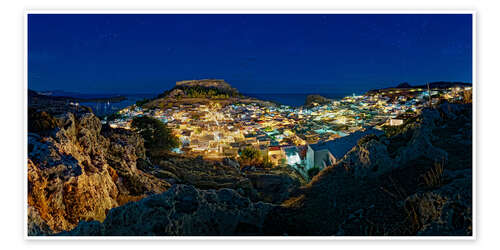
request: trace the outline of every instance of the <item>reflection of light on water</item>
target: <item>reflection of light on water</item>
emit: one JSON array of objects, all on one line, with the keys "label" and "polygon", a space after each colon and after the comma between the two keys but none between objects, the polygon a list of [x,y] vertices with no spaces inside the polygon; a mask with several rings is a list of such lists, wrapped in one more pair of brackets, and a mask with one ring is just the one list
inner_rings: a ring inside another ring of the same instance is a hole
[{"label": "reflection of light on water", "polygon": [[118,103],[114,103],[106,102],[107,103],[100,102],[97,102],[93,103],[82,103],[82,105],[90,107],[94,112],[95,113],[99,115],[104,115],[108,114],[113,113],[118,110],[125,107],[127,105],[122,104],[122,102]]},{"label": "reflection of light on water", "polygon": [[154,96],[155,95],[149,95],[145,94],[144,96],[142,95],[138,96],[134,95],[130,96],[124,96],[128,99],[118,102],[86,102],[80,103],[81,105],[86,106],[92,108],[93,112],[98,115],[108,115],[116,112],[120,110],[136,103],[136,101],[141,100],[145,98],[150,98]]}]

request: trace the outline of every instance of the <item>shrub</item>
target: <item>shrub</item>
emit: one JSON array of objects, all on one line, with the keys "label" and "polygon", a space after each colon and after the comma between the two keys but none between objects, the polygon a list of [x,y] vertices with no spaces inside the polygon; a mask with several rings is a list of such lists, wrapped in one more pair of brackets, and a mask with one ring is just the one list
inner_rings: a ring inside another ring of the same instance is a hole
[{"label": "shrub", "polygon": [[147,98],[144,98],[144,99],[136,101],[136,106],[141,107],[145,104],[149,102],[151,100]]},{"label": "shrub", "polygon": [[274,167],[274,165],[269,159],[268,155],[264,155],[262,160],[262,168],[269,169]]},{"label": "shrub", "polygon": [[200,115],[201,114],[193,114],[192,117],[193,120],[199,120],[201,118]]},{"label": "shrub", "polygon": [[268,161],[264,161],[262,164],[262,168],[269,169],[274,167],[274,164],[270,161],[266,160]]},{"label": "shrub", "polygon": [[463,93],[463,99],[464,103],[472,103],[472,90],[465,90]]},{"label": "shrub", "polygon": [[308,170],[307,171],[308,176],[311,178],[318,174],[320,172],[320,168],[316,166],[312,168],[311,168]]},{"label": "shrub", "polygon": [[378,137],[377,136],[373,134],[368,134],[370,135],[367,135],[358,140],[358,146],[360,146],[372,140],[378,140]]},{"label": "shrub", "polygon": [[236,92],[238,91],[227,89],[223,89],[214,87],[194,86],[177,86],[172,89],[172,90],[161,95],[159,96],[162,97],[167,96],[170,92],[176,89],[181,89],[187,98],[201,98],[222,99],[226,99],[230,97],[240,96],[240,94]]},{"label": "shrub", "polygon": [[283,167],[286,163],[286,159],[281,159],[280,162],[280,163]]},{"label": "shrub", "polygon": [[240,159],[244,166],[245,165],[258,164],[261,160],[261,152],[257,149],[253,147],[246,147],[244,148],[243,148],[240,154]]},{"label": "shrub", "polygon": [[114,113],[110,115],[109,115],[105,118],[107,118],[107,121],[112,121],[118,119],[123,118],[123,114],[122,116],[121,114],[117,112],[115,113]]},{"label": "shrub", "polygon": [[440,162],[436,162],[432,168],[422,175],[420,176],[422,180],[422,185],[428,188],[436,188],[442,186],[444,169],[444,162],[438,163]]},{"label": "shrub", "polygon": [[391,137],[400,133],[401,131],[402,133],[403,125],[394,126],[384,125],[382,128],[384,132],[387,137]]}]

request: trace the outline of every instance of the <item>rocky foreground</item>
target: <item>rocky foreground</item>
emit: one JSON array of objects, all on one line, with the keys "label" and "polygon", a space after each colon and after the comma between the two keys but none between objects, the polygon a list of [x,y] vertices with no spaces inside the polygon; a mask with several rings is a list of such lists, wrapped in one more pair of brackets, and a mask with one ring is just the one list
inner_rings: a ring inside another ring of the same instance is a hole
[{"label": "rocky foreground", "polygon": [[110,211],[103,223],[95,221],[81,223],[72,231],[59,234],[65,236],[76,236],[80,235],[99,236],[107,235],[112,236],[154,236],[158,235],[173,236],[228,235],[255,235],[263,233],[264,220],[275,205],[261,202],[253,203],[247,198],[243,197],[233,190],[224,188],[217,190],[200,190],[188,185],[175,185],[166,192],[148,197],[137,202],[132,202]]},{"label": "rocky foreground", "polygon": [[136,165],[138,158],[144,158],[144,148],[142,138],[127,131],[119,130],[103,129],[100,120],[91,113],[76,114],[68,113],[53,120],[55,129],[37,131],[35,128],[28,135],[28,200],[29,234],[40,234],[71,230],[82,220],[96,220],[103,221],[111,208],[119,206],[131,200],[138,200],[150,194],[164,192],[170,187],[169,183],[137,169]]},{"label": "rocky foreground", "polygon": [[86,111],[51,114],[33,110],[30,114],[28,141],[28,235],[472,235],[472,106],[462,104],[444,104],[437,108],[424,110],[422,115],[383,136],[369,136],[364,138],[337,164],[323,170],[308,183],[299,175],[287,169],[260,170],[253,168],[241,168],[236,161],[229,159],[219,162],[168,155],[159,159],[147,159],[142,138],[131,131],[113,129],[101,124],[98,118]]},{"label": "rocky foreground", "polygon": [[472,235],[472,105],[444,104],[438,108],[424,110],[423,114],[394,131],[392,136],[369,136],[362,139],[337,165],[324,169],[307,185],[302,188],[288,200],[271,212],[264,227],[268,235],[446,235]]},{"label": "rocky foreground", "polygon": [[[124,205],[144,198],[155,199],[166,196],[151,196],[167,191],[172,192],[181,199],[196,199],[213,202],[216,208],[219,201],[236,202],[235,198],[241,198],[248,208],[243,212],[241,205],[221,207],[217,214],[227,211],[237,214],[253,213],[244,216],[253,217],[258,213],[266,214],[261,208],[272,205],[254,202],[261,201],[278,204],[287,199],[292,192],[306,182],[300,175],[288,169],[269,169],[241,168],[236,160],[226,159],[220,162],[205,160],[201,157],[191,158],[167,154],[152,160],[146,156],[143,139],[137,134],[131,131],[122,129],[113,129],[106,125],[102,125],[100,120],[87,109],[71,109],[67,112],[50,113],[42,110],[30,109],[29,113],[28,154],[28,235],[50,235],[61,232],[73,230],[79,223],[87,221],[103,222],[111,215],[111,210],[116,207],[125,208]],[[211,200],[210,194],[213,190],[219,190],[216,194],[221,199]],[[202,196],[188,196],[187,188]],[[226,235],[232,231],[220,231]],[[185,211],[181,207],[176,211]],[[65,110],[63,106],[57,111]],[[179,221],[179,226],[185,222]]]}]

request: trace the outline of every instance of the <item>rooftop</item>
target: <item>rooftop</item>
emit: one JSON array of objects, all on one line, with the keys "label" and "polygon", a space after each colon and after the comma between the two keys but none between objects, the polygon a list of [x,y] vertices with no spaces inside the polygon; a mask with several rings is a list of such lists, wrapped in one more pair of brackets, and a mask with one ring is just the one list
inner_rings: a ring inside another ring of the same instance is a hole
[{"label": "rooftop", "polygon": [[315,151],[326,149],[337,159],[341,158],[350,150],[357,144],[358,140],[365,136],[371,134],[380,135],[384,132],[371,128],[369,128],[364,131],[357,131],[347,136],[342,137],[337,139],[310,145],[311,148]]}]

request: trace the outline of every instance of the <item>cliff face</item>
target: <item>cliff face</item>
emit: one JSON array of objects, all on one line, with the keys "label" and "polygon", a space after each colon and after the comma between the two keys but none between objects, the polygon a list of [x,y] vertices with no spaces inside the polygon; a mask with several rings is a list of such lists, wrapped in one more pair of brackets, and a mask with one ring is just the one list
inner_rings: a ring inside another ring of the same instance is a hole
[{"label": "cliff face", "polygon": [[142,172],[136,168],[136,160],[144,154],[143,143],[140,137],[108,131],[102,131],[100,120],[91,113],[77,114],[67,113],[56,119],[59,126],[39,134],[33,133],[28,133],[28,200],[30,224],[29,233],[40,234],[70,230],[83,220],[103,220],[110,209],[131,200],[137,200],[149,192],[162,192],[168,188],[169,184]]}]

